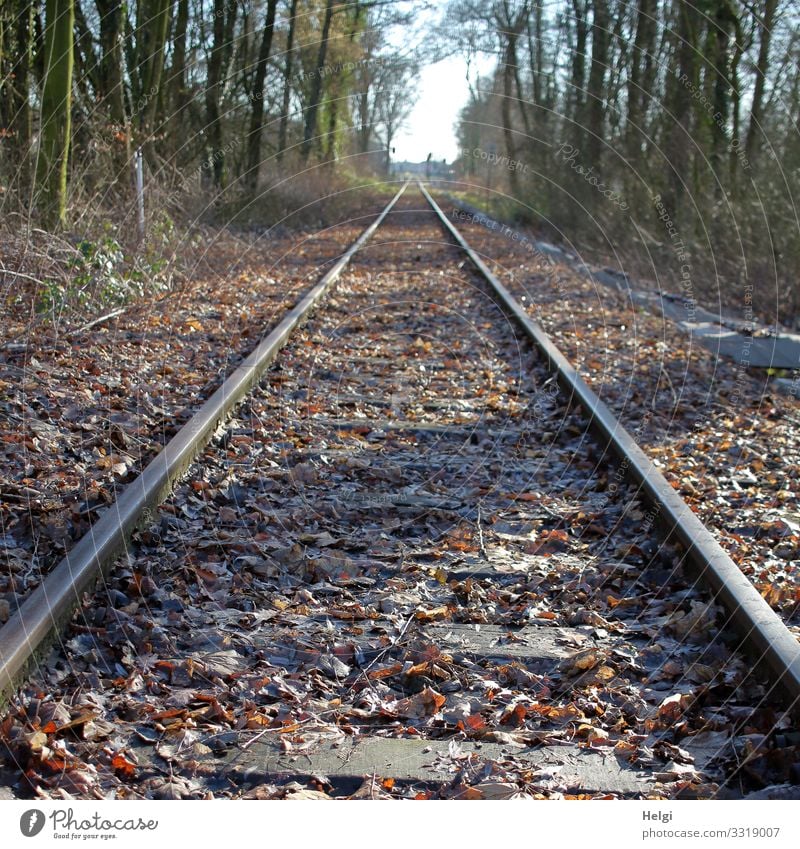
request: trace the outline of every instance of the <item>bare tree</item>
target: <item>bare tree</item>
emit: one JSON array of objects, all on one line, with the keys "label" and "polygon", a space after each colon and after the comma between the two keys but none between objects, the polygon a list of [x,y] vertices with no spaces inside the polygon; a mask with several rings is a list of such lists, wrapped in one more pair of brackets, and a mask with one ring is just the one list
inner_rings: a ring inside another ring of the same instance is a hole
[{"label": "bare tree", "polygon": [[747,158],[752,163],[756,157],[756,144],[761,132],[761,123],[763,116],[765,87],[769,72],[770,49],[772,40],[772,36],[779,4],[778,0],[764,0],[763,17],[757,16],[754,10],[753,15],[756,19],[760,30],[758,59],[755,68],[755,77],[750,115],[745,148]]},{"label": "bare tree", "polygon": [[64,225],[66,221],[68,161],[71,138],[71,119],[74,43],[73,33],[74,21],[74,6],[72,0],[47,0],[44,33],[44,70],[41,105],[41,138],[39,146],[36,175],[37,186],[45,219],[51,226]]},{"label": "bare tree", "polygon": [[380,87],[375,96],[377,119],[373,131],[385,150],[385,172],[390,173],[392,144],[402,126],[412,111],[416,98],[408,93],[414,90],[411,84],[418,73],[417,67],[410,61],[396,60],[385,65]]},{"label": "bare tree", "polygon": [[247,170],[249,188],[253,191],[257,188],[259,168],[261,161],[261,142],[264,125],[264,88],[267,72],[267,65],[270,54],[274,31],[277,0],[268,0],[255,74],[255,79],[250,93],[252,108],[248,137]]},{"label": "bare tree", "polygon": [[301,154],[304,161],[309,157],[317,130],[317,117],[322,96],[322,89],[323,79],[334,7],[334,0],[326,0],[323,25],[319,45],[315,69],[312,80],[312,86],[310,100],[307,110]]}]

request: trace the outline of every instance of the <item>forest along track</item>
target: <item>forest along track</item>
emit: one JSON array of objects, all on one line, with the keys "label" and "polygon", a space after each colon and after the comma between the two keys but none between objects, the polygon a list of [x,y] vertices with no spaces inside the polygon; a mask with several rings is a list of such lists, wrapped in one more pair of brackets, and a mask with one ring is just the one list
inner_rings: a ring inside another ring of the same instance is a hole
[{"label": "forest along track", "polygon": [[192,466],[153,524],[135,534],[131,551],[90,598],[64,638],[63,652],[37,669],[0,724],[5,751],[1,784],[17,795],[99,797],[314,796],[509,798],[516,795],[664,797],[738,795],[772,784],[796,781],[796,739],[767,685],[754,679],[719,610],[681,568],[682,552],[657,540],[635,484],[614,481],[603,444],[589,435],[581,409],[569,409],[562,393],[541,391],[554,379],[417,197],[402,200],[324,303],[279,354],[271,371]]}]

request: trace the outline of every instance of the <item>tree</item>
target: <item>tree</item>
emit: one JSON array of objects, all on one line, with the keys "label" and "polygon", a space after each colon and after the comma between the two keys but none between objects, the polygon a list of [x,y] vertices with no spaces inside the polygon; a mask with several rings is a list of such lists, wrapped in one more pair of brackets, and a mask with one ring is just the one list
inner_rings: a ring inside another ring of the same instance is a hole
[{"label": "tree", "polygon": [[170,119],[180,128],[184,123],[186,118],[185,111],[189,102],[189,97],[187,87],[187,32],[189,21],[189,0],[178,0],[174,32],[172,40],[172,56],[171,65],[168,77],[168,84],[170,88]]},{"label": "tree", "polygon": [[636,167],[642,160],[641,152],[643,144],[647,144],[648,136],[645,119],[650,103],[654,96],[656,35],[657,27],[657,0],[639,0],[637,7],[635,35],[630,64],[630,72],[627,90],[626,150],[629,160]]},{"label": "tree", "polygon": [[709,157],[712,172],[715,176],[714,183],[715,197],[721,198],[727,175],[722,173],[723,161],[727,162],[727,150],[729,142],[728,131],[731,118],[731,86],[733,66],[732,62],[731,37],[738,29],[738,16],[731,0],[716,0],[709,26],[708,43],[706,51],[713,81],[712,93],[711,138]]},{"label": "tree", "polygon": [[101,57],[100,62],[98,95],[107,106],[109,116],[114,123],[121,127],[126,125],[122,43],[124,18],[124,6],[122,0],[95,0],[99,18]]},{"label": "tree", "polygon": [[75,19],[73,0],[46,0],[44,34],[44,75],[42,84],[40,138],[37,162],[36,181],[44,219],[51,226],[66,224],[68,162],[71,136],[72,81],[74,56],[73,28]]},{"label": "tree", "polygon": [[[524,124],[528,122],[525,114],[518,67],[517,46],[520,35],[527,27],[529,11],[528,3],[524,2],[516,8],[506,0],[495,6],[494,14],[497,25],[497,32],[503,43],[502,85],[503,93],[501,109],[504,138],[507,156],[511,160],[516,160],[518,156],[512,109],[515,101],[523,114]],[[518,172],[514,169],[509,170],[511,192],[515,197],[519,196]],[[527,126],[526,138],[530,134]]]},{"label": "tree", "polygon": [[154,129],[156,112],[159,104],[165,53],[170,24],[172,4],[171,0],[141,0],[137,22],[137,38],[136,45],[138,81],[138,101],[139,129],[146,142]]},{"label": "tree", "polygon": [[334,0],[326,0],[324,19],[317,57],[315,71],[313,75],[310,101],[307,108],[303,140],[301,148],[301,155],[304,162],[308,160],[317,130],[317,119],[322,93],[322,86],[328,48],[331,24],[333,14]]},{"label": "tree", "polygon": [[248,139],[247,172],[248,183],[251,190],[255,191],[257,185],[259,168],[261,161],[261,141],[264,125],[264,87],[267,71],[267,64],[273,39],[277,0],[268,0],[266,14],[255,73],[255,79],[251,91],[252,107]]},{"label": "tree", "polygon": [[751,163],[755,160],[757,148],[756,144],[761,132],[761,124],[763,117],[765,85],[769,74],[769,61],[772,36],[778,5],[778,0],[765,0],[763,18],[757,19],[760,31],[759,50],[755,71],[755,78],[749,122],[745,146],[745,154]]},{"label": "tree", "polygon": [[294,59],[294,39],[295,35],[298,0],[292,0],[289,15],[289,26],[287,37],[285,56],[284,79],[282,103],[278,137],[278,159],[281,160],[286,149],[292,86],[292,79]]},{"label": "tree", "polygon": [[[534,2],[533,7],[533,14],[528,21],[528,44],[530,67],[532,81],[532,103],[538,109],[544,105],[545,67],[545,46],[542,2]],[[547,110],[539,110],[537,114],[540,122],[545,123],[547,119]]]},{"label": "tree", "polygon": [[417,74],[417,68],[411,61],[399,59],[385,66],[380,90],[376,95],[377,122],[375,128],[375,134],[385,150],[385,173],[390,172],[392,144],[404,122],[410,114],[415,102],[409,95],[411,88],[411,82]]},{"label": "tree", "polygon": [[586,149],[587,157],[592,164],[599,168],[604,142],[603,124],[605,109],[605,77],[608,63],[610,14],[607,0],[592,0],[593,15],[591,64],[588,83],[586,118]]},{"label": "tree", "polygon": [[664,147],[668,170],[664,190],[665,207],[679,223],[686,182],[693,182],[694,157],[691,156],[692,132],[694,124],[693,94],[700,91],[700,60],[699,41],[702,24],[702,14],[695,6],[682,0],[673,0],[673,13],[675,21],[674,39],[676,66],[670,69],[665,94],[667,131]]},{"label": "tree", "polygon": [[207,152],[213,167],[213,175],[214,185],[219,189],[224,187],[226,175],[226,155],[223,144],[223,124],[220,105],[223,85],[232,54],[234,42],[233,36],[237,12],[237,0],[214,0],[213,39],[212,47],[208,60],[208,69],[205,93],[206,121],[205,133],[207,141]]},{"label": "tree", "polygon": [[575,38],[574,47],[571,51],[572,61],[569,116],[574,124],[570,134],[579,148],[583,136],[585,95],[586,45],[589,33],[588,22],[588,0],[572,0]]},{"label": "tree", "polygon": [[15,0],[0,8],[0,134],[0,142],[9,153],[9,159],[17,173],[19,188],[28,183],[28,160],[33,132],[33,114],[29,94],[34,62],[36,7],[31,0]]}]

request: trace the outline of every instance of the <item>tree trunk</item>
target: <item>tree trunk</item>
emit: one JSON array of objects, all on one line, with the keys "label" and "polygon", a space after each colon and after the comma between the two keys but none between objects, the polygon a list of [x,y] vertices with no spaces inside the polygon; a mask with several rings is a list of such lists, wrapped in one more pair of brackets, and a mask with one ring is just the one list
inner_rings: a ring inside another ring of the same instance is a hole
[{"label": "tree trunk", "polygon": [[164,61],[165,49],[169,28],[172,4],[171,0],[142,0],[141,10],[143,15],[143,22],[138,21],[141,43],[137,43],[137,47],[140,89],[138,107],[140,132],[146,137],[154,131]]},{"label": "tree trunk", "polygon": [[[543,100],[543,94],[542,83],[544,75],[543,47],[544,39],[543,34],[542,3],[536,1],[534,10],[533,25],[533,37],[528,26],[528,39],[530,64],[532,79],[532,95],[534,106],[541,107]],[[541,120],[545,117],[547,113],[541,112]]]},{"label": "tree trunk", "polygon": [[214,185],[221,188],[224,178],[224,161],[222,161],[221,147],[222,127],[219,107],[223,52],[224,48],[225,10],[227,0],[213,0],[213,43],[208,62],[205,96],[206,116],[206,136],[213,168]]},{"label": "tree trunk", "polygon": [[610,38],[609,31],[610,18],[607,0],[593,0],[593,20],[591,65],[587,93],[586,124],[586,153],[591,166],[598,167],[602,156],[604,136],[603,128],[604,118],[604,83],[608,60],[609,42]]},{"label": "tree trunk", "polygon": [[250,190],[255,191],[257,187],[259,168],[261,160],[261,141],[264,124],[264,87],[266,76],[267,66],[272,44],[277,4],[277,0],[268,0],[266,16],[261,42],[253,87],[251,94],[252,102],[252,108],[248,140],[247,179]]},{"label": "tree trunk", "polygon": [[572,53],[572,68],[570,94],[569,98],[571,105],[569,116],[573,122],[571,134],[579,146],[582,135],[584,103],[585,65],[586,44],[588,35],[587,16],[587,10],[585,0],[572,0],[576,29],[574,49]]},{"label": "tree trunk", "polygon": [[13,98],[11,80],[14,66],[13,59],[16,52],[16,46],[13,41],[13,17],[9,8],[0,6],[0,129],[4,130],[11,125],[13,113],[11,102]]},{"label": "tree trunk", "polygon": [[46,0],[44,36],[44,76],[42,90],[40,140],[36,180],[44,219],[49,226],[66,225],[67,175],[71,128],[71,103],[74,50],[73,30],[74,24],[74,8],[72,0]]},{"label": "tree trunk", "polygon": [[330,163],[334,162],[336,158],[336,147],[335,143],[336,129],[338,118],[339,95],[338,97],[338,88],[331,93],[328,103],[328,126],[326,136],[326,143],[325,160]]},{"label": "tree trunk", "polygon": [[358,112],[360,121],[358,129],[358,152],[366,155],[369,151],[369,146],[372,129],[370,118],[369,101],[369,91],[365,86],[364,90],[357,95],[359,100]]},{"label": "tree trunk", "polygon": [[100,84],[99,96],[106,102],[109,116],[112,122],[120,127],[127,125],[124,104],[122,39],[123,35],[123,0],[95,0],[100,20],[100,43],[102,51],[99,76]]},{"label": "tree trunk", "polygon": [[323,74],[326,58],[334,4],[334,0],[326,0],[326,6],[323,26],[316,64],[316,71],[313,78],[311,95],[306,117],[301,155],[304,162],[308,160],[316,133],[318,112],[321,99]]},{"label": "tree trunk", "polygon": [[513,71],[516,93],[517,102],[520,114],[527,139],[530,139],[531,133],[531,129],[527,106],[527,102],[521,78],[517,54],[517,46],[520,34],[527,28],[529,12],[528,5],[526,2],[519,12],[513,27],[513,48],[512,52],[513,60]]},{"label": "tree trunk", "polygon": [[189,0],[178,0],[178,3],[172,49],[172,59],[169,77],[169,84],[171,88],[170,102],[172,111],[170,118],[179,129],[184,123],[184,112],[189,102],[186,80],[186,45],[189,14]]},{"label": "tree trunk", "polygon": [[729,159],[729,181],[731,193],[735,198],[738,193],[738,166],[740,157],[744,152],[742,147],[741,132],[741,92],[739,70],[741,59],[745,50],[741,18],[737,17],[735,25],[735,36],[734,49],[730,67],[732,126],[732,141]]},{"label": "tree trunk", "polygon": [[298,0],[291,0],[289,27],[287,37],[282,108],[279,127],[278,140],[278,161],[282,160],[287,144],[287,136],[292,85],[292,79],[294,56],[294,43],[296,14]]},{"label": "tree trunk", "polygon": [[[73,0],[75,18],[74,47],[74,59],[75,65],[74,74],[76,82],[83,87],[90,86],[96,99],[99,95],[100,85],[99,73],[101,64],[94,51],[94,38],[86,20],[80,0]],[[86,100],[92,99],[87,91]]]},{"label": "tree trunk", "polygon": [[33,111],[30,104],[29,91],[30,78],[33,62],[35,33],[34,26],[34,4],[28,0],[17,0],[18,15],[16,24],[14,53],[11,58],[13,62],[13,74],[8,74],[6,69],[0,61],[0,96],[8,107],[10,113],[1,119],[3,127],[7,123],[11,131],[13,148],[12,159],[17,175],[17,181],[21,189],[29,185],[30,174],[29,159],[32,137],[32,121]]},{"label": "tree trunk", "polygon": [[729,0],[722,0],[716,4],[711,26],[711,41],[712,47],[709,58],[714,72],[712,101],[713,111],[711,126],[711,147],[709,159],[714,179],[714,191],[717,198],[721,198],[728,171],[722,167],[724,162],[727,166],[728,126],[730,115],[730,87],[731,57],[730,53],[731,31],[737,20]]},{"label": "tree trunk", "polygon": [[629,162],[635,166],[640,162],[642,144],[648,137],[644,122],[649,100],[652,93],[656,24],[655,16],[657,11],[656,0],[639,0],[637,16],[636,32],[631,60],[631,69],[627,92],[627,111],[626,146]]},{"label": "tree trunk", "polygon": [[682,0],[673,0],[677,22],[675,36],[677,64],[676,71],[669,76],[665,96],[667,104],[666,117],[668,125],[664,147],[668,170],[663,202],[675,222],[679,222],[686,182],[692,182],[691,172],[694,164],[689,154],[692,144],[692,114],[693,92],[699,91],[698,37],[703,18],[700,12],[692,5]]},{"label": "tree trunk", "polygon": [[[499,36],[505,39],[505,44],[502,73],[503,93],[501,104],[501,116],[506,153],[510,160],[516,160],[518,152],[512,118],[512,106],[515,96],[521,101],[522,95],[517,58],[517,45],[520,34],[527,23],[528,11],[528,4],[524,3],[514,17],[508,3],[503,3],[501,16],[499,9],[496,18],[496,28]],[[514,167],[508,170],[510,193],[519,198],[519,182],[518,173]],[[530,136],[530,128],[522,102],[519,107],[527,135]]]},{"label": "tree trunk", "polygon": [[[510,160],[517,160],[517,149],[511,115],[511,109],[513,93],[515,54],[515,39],[511,33],[506,33],[507,38],[502,78],[503,82],[503,95],[501,105],[501,114],[506,153]],[[515,198],[519,198],[519,180],[517,170],[513,168],[508,170],[510,192]]]},{"label": "tree trunk", "polygon": [[237,8],[236,0],[214,0],[213,43],[212,49],[208,62],[207,83],[205,95],[206,113],[206,135],[213,168],[214,185],[218,188],[223,188],[225,183],[225,152],[223,148],[223,129],[220,108],[222,82],[226,72],[232,48],[232,37]]},{"label": "tree trunk", "polygon": [[388,177],[391,172],[392,143],[394,139],[395,132],[393,128],[387,125],[386,130],[386,144],[384,166],[385,175]]},{"label": "tree trunk", "polygon": [[772,33],[779,0],[765,0],[764,15],[761,24],[761,33],[750,117],[745,147],[745,155],[752,165],[757,153],[757,142],[760,137],[761,130],[760,126],[763,115],[763,103],[765,83],[769,67],[769,56]]}]

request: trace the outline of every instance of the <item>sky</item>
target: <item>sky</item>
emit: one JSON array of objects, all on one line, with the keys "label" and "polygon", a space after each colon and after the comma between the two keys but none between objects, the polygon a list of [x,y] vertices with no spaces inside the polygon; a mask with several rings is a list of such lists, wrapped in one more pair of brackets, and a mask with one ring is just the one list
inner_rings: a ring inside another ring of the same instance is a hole
[{"label": "sky", "polygon": [[[468,66],[465,57],[454,55],[435,63],[423,66],[417,79],[418,97],[412,112],[394,141],[395,152],[393,161],[424,162],[430,152],[433,159],[451,162],[456,158],[458,150],[456,127],[459,112],[469,101],[469,85],[466,77]],[[407,49],[415,43],[425,42],[442,20],[442,12],[446,4],[445,0],[421,3],[409,0],[409,6],[414,10],[415,22],[411,28],[397,27],[388,38],[399,49]],[[470,75],[474,83],[477,75],[489,75],[497,60],[489,55],[478,53],[472,56]],[[431,52],[422,49],[423,54]]]},{"label": "sky", "polygon": [[419,77],[420,95],[404,130],[398,136],[394,145],[396,150],[393,158],[397,161],[424,161],[430,152],[437,161],[446,158],[449,163],[457,156],[457,146],[455,127],[459,111],[468,102],[469,90],[466,75],[467,62],[461,57],[451,57],[423,68]]}]

